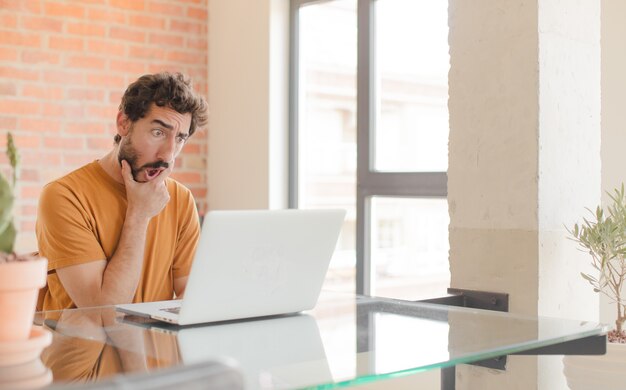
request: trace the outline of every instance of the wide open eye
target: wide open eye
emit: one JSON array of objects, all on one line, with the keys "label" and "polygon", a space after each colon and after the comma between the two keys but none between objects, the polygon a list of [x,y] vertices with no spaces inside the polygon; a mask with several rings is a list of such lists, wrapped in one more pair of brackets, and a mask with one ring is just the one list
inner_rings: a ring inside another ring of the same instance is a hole
[{"label": "wide open eye", "polygon": [[180,144],[180,143],[184,143],[188,139],[188,135],[184,134],[178,134],[176,138],[176,142]]}]

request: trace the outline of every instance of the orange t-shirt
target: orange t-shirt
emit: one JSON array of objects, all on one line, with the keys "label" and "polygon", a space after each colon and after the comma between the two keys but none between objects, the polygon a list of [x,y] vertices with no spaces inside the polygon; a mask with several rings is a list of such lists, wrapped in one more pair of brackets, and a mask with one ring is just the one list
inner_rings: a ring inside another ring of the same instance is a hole
[{"label": "orange t-shirt", "polygon": [[[47,285],[41,295],[37,310],[54,310],[76,307],[61,283],[55,271],[59,268],[105,259],[109,260],[115,252],[123,226],[127,205],[125,186],[117,182],[105,172],[98,162],[94,161],[71,173],[46,185],[40,197],[36,230],[40,255],[48,259],[48,270]],[[144,302],[173,299],[174,295],[173,280],[188,275],[199,238],[200,225],[194,200],[190,190],[169,177],[166,182],[171,199],[164,209],[150,221],[147,232],[142,273],[133,302]]]}]

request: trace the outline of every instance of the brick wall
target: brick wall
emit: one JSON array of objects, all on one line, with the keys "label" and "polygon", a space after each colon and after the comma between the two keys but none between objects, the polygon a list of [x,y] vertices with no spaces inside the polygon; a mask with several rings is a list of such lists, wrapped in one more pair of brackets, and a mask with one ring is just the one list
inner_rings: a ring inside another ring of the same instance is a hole
[{"label": "brick wall", "polygon": [[[35,249],[34,228],[39,193],[45,183],[103,155],[112,148],[115,131],[115,117],[121,96],[127,85],[141,75],[163,70],[180,71],[192,77],[196,90],[207,96],[207,0],[0,0],[0,150],[5,151],[7,130],[13,132],[22,157],[21,181],[16,212],[19,232],[18,252]],[[202,211],[206,203],[206,131],[202,128],[184,147],[173,176],[192,190]],[[5,172],[8,164],[3,152],[0,156],[0,169]]]}]

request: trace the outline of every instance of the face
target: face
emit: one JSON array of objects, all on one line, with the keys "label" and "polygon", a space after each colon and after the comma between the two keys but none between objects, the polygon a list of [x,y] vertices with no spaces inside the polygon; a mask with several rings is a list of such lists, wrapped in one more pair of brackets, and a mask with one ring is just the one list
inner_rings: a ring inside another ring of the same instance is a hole
[{"label": "face", "polygon": [[118,161],[126,160],[130,165],[134,179],[138,182],[146,182],[154,179],[165,169],[174,164],[174,160],[181,150],[189,135],[189,130],[191,122],[191,113],[181,114],[167,107],[160,107],[153,104],[146,116],[132,123],[122,114],[118,119],[118,133],[122,136],[119,147],[118,156]]}]

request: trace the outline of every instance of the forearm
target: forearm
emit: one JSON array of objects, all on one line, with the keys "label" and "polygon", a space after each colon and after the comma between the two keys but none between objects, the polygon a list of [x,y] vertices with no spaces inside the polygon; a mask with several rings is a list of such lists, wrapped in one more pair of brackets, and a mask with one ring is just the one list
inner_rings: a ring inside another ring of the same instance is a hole
[{"label": "forearm", "polygon": [[146,233],[149,219],[143,218],[137,218],[127,215],[116,251],[107,264],[102,275],[102,281],[96,304],[101,305],[125,303],[132,302],[141,276],[144,254],[146,238]]}]

